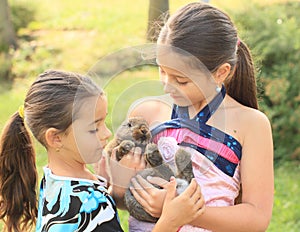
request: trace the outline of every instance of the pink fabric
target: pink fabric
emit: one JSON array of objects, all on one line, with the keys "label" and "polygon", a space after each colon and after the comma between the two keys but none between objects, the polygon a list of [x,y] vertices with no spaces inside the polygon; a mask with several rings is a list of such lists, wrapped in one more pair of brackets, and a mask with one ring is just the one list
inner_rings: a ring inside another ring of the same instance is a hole
[{"label": "pink fabric", "polygon": [[[238,195],[240,188],[240,167],[238,159],[232,150],[225,145],[202,137],[194,133],[187,129],[169,130],[167,129],[154,137],[152,142],[159,143],[160,139],[171,136],[176,139],[179,143],[184,140],[185,141],[216,152],[225,158],[233,162],[238,164],[235,173],[233,177],[228,176],[219,169],[209,160],[203,155],[197,151],[189,147],[185,147],[183,148],[190,152],[192,156],[193,172],[196,179],[201,188],[202,193],[205,199],[207,206],[211,206],[220,207],[233,205],[235,199]],[[134,232],[151,231],[154,225],[155,224],[142,222],[130,217],[129,222],[129,231]],[[203,232],[207,230],[188,225],[184,225],[180,230],[180,232]],[[171,160],[175,157],[167,157]]]},{"label": "pink fabric", "polygon": [[200,147],[210,150],[218,154],[224,158],[232,162],[233,163],[238,164],[239,160],[235,153],[227,146],[223,144],[204,137],[200,136],[186,128],[181,128],[179,129],[167,129],[158,134],[157,134],[153,140],[154,144],[158,142],[158,138],[165,137],[172,137],[176,139],[178,143],[181,143],[182,141],[193,144]]}]

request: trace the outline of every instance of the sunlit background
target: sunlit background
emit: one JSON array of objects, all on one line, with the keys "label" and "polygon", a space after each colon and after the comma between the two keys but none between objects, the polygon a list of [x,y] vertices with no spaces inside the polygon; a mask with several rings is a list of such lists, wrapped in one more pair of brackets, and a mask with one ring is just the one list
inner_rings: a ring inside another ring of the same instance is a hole
[{"label": "sunlit background", "polygon": [[[148,43],[146,38],[149,8],[149,1],[145,0],[90,0],[86,1],[78,0],[9,0],[10,12],[17,40],[18,48],[0,51],[0,129],[2,130],[5,122],[14,111],[22,104],[27,89],[37,75],[47,69],[61,69],[85,74],[102,59],[121,50],[131,47]],[[273,127],[275,148],[275,193],[273,217],[268,231],[298,231],[300,224],[300,161],[300,133],[299,129],[300,119],[300,83],[299,78],[300,66],[300,21],[299,17],[300,7],[300,1],[258,0],[253,1],[239,0],[212,0],[210,3],[228,12],[239,29],[240,37],[247,42],[254,54],[259,78],[260,106],[270,119]],[[163,94],[159,83],[156,65],[145,65],[123,70],[119,73],[106,79],[103,87],[108,95],[109,105],[109,114],[106,122],[112,130],[125,118],[129,106],[136,100],[144,96]],[[41,179],[41,168],[47,163],[45,151],[40,145],[36,144],[37,152],[37,163]],[[183,0],[169,0],[170,15],[179,7],[193,1]],[[119,62],[108,62],[103,67],[103,74],[119,69]],[[127,220],[128,214],[124,211],[120,211],[122,227],[127,231]],[[145,91],[146,86],[149,91]]]}]

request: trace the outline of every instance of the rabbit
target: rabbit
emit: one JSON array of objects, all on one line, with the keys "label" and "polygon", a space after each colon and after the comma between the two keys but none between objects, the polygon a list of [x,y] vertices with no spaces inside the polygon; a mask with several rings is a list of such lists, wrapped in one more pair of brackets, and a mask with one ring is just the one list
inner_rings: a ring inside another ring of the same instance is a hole
[{"label": "rabbit", "polygon": [[[144,178],[148,176],[152,176],[159,177],[168,181],[170,180],[171,176],[175,176],[177,183],[177,193],[179,194],[183,192],[191,181],[194,176],[193,174],[191,157],[190,153],[182,148],[178,149],[175,154],[175,171],[168,163],[164,162],[161,154],[156,144],[151,143],[146,146],[144,156],[147,163],[150,167],[136,173]],[[128,188],[125,193],[124,199],[125,205],[130,215],[141,221],[155,222],[159,219],[148,214],[140,204],[134,197],[131,192],[129,188]],[[159,186],[155,186],[156,188],[160,188]]]},{"label": "rabbit", "polygon": [[[127,154],[134,147],[140,147],[142,150],[142,154],[147,164],[147,168],[137,173],[139,175],[145,178],[148,176],[154,176],[162,178],[168,181],[170,180],[171,176],[175,176],[177,180],[177,191],[180,195],[184,190],[194,177],[192,169],[191,155],[185,150],[177,145],[175,141],[177,148],[174,157],[175,157],[174,168],[170,163],[164,162],[163,157],[156,144],[150,142],[151,140],[151,133],[148,124],[144,118],[140,117],[131,117],[124,121],[118,128],[112,140],[107,145],[105,149],[106,153],[110,157],[114,148],[116,148],[116,157],[117,161],[121,160],[123,156]],[[124,200],[125,205],[130,215],[141,221],[156,222],[158,218],[153,217],[145,211],[141,205],[136,200],[128,187],[125,193]],[[154,186],[158,188],[160,186]]]},{"label": "rabbit", "polygon": [[144,151],[147,144],[150,142],[151,136],[150,130],[147,122],[141,117],[131,117],[123,122],[118,128],[115,134],[113,139],[109,142],[105,148],[105,150],[110,158],[112,151],[115,147],[118,147],[116,153],[116,158],[119,162],[125,154],[126,155],[133,147],[140,147]]}]

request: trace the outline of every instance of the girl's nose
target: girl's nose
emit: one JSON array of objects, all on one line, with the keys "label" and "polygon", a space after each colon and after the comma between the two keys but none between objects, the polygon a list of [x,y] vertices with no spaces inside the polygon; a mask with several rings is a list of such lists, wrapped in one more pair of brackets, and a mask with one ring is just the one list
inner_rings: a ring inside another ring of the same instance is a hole
[{"label": "girl's nose", "polygon": [[102,135],[100,139],[103,140],[108,140],[112,135],[111,131],[107,128],[107,127],[106,125]]},{"label": "girl's nose", "polygon": [[163,88],[165,93],[175,93],[176,91],[176,90],[175,86],[171,83],[170,82],[168,79],[169,78],[164,78],[163,82],[162,80],[163,84]]}]

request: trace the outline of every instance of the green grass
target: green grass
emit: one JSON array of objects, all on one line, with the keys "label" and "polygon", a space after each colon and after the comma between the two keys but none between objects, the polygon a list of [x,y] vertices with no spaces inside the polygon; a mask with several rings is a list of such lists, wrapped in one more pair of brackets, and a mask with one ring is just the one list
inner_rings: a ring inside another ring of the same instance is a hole
[{"label": "green grass", "polygon": [[[94,0],[85,1],[77,0],[45,0],[41,1],[31,0],[31,6],[37,10],[37,19],[26,28],[21,29],[18,33],[22,38],[31,37],[31,41],[20,39],[20,49],[14,54],[13,63],[13,72],[15,80],[12,84],[0,83],[0,130],[2,130],[5,122],[9,117],[23,102],[26,91],[37,74],[49,68],[61,69],[83,73],[87,73],[98,62],[103,61],[103,57],[109,54],[115,54],[128,47],[144,44],[147,24],[148,1],[142,0],[137,0],[133,2],[117,0],[104,1]],[[131,103],[144,96],[161,94],[162,90],[158,82],[157,68],[151,66],[147,66],[125,71],[109,80],[97,78],[108,94],[109,106],[109,114],[106,122],[112,130],[123,120]],[[300,188],[300,164],[287,163],[275,168],[275,193],[273,217],[268,231],[298,231],[300,224],[300,204],[299,200]],[[225,9],[229,5],[238,9],[245,6],[245,1],[230,0],[226,1],[216,0],[211,2]],[[40,145],[36,144],[37,152],[37,164],[41,179],[41,171],[47,160],[45,151]],[[180,6],[191,1],[183,0],[170,1],[171,13]],[[123,228],[127,231],[127,212],[119,211]],[[13,0],[9,2],[24,2],[28,4],[27,0]],[[268,4],[273,1],[261,1]]]},{"label": "green grass", "polygon": [[285,231],[294,232],[299,231],[300,221],[300,200],[299,196],[300,192],[300,164],[284,163],[275,169],[275,190],[274,207],[272,220],[268,231]]}]

